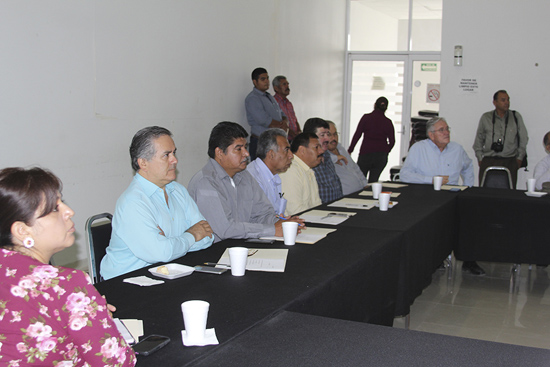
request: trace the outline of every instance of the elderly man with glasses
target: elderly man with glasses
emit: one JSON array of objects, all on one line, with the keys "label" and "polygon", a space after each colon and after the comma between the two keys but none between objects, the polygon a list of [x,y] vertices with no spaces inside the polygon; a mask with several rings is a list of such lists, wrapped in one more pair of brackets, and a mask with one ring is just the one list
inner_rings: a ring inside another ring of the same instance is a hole
[{"label": "elderly man with glasses", "polygon": [[474,174],[472,161],[468,156],[462,146],[456,143],[450,141],[450,130],[445,119],[440,117],[436,117],[427,122],[426,127],[427,134],[429,139],[417,142],[411,147],[408,155],[400,172],[400,177],[401,181],[411,183],[431,184],[434,176],[443,176],[443,184],[458,185],[461,176],[463,185],[473,186],[474,180]]},{"label": "elderly man with glasses", "polygon": [[[436,117],[428,121],[426,125],[427,134],[429,139],[423,140],[416,143],[411,147],[408,155],[400,172],[400,178],[402,182],[428,184],[432,183],[434,176],[443,176],[443,184],[458,185],[460,176],[464,185],[473,186],[474,180],[473,164],[461,145],[450,141],[450,129],[445,119],[440,117]],[[462,267],[462,272],[474,275],[481,276],[485,275],[485,271],[478,265],[476,261],[464,261]]]}]

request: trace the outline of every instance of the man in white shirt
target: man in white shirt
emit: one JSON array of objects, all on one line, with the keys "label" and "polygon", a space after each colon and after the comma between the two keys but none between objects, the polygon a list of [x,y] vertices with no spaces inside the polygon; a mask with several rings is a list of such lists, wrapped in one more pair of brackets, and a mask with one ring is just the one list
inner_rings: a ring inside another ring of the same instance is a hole
[{"label": "man in white shirt", "polygon": [[287,134],[281,129],[273,128],[265,131],[260,135],[257,150],[257,158],[247,166],[247,170],[256,180],[273,206],[275,213],[284,215],[286,207],[287,201],[283,196],[279,174],[287,171],[291,164],[293,157],[287,137]]},{"label": "man in white shirt", "polygon": [[537,164],[534,171],[534,177],[536,180],[536,186],[535,184],[537,190],[542,190],[543,183],[550,182],[550,131],[544,135],[543,142],[545,150],[548,154],[541,160]]},{"label": "man in white shirt", "polygon": [[400,178],[403,182],[427,184],[431,184],[434,176],[443,176],[443,184],[458,185],[461,177],[464,185],[469,186],[473,186],[474,180],[474,174],[472,161],[464,150],[461,145],[450,141],[450,128],[444,118],[437,117],[428,121],[426,125],[427,134],[429,139],[423,140],[416,143],[411,147],[408,155],[400,172]]}]

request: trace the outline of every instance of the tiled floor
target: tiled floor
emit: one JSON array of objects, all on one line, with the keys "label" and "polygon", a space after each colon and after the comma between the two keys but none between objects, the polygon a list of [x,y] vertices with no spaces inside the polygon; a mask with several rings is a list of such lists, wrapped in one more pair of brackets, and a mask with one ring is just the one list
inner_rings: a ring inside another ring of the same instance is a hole
[{"label": "tiled floor", "polygon": [[[433,276],[431,285],[417,298],[411,308],[410,319],[410,329],[428,332],[522,345],[550,349],[550,268],[538,269],[534,264],[530,272],[528,265],[522,264],[517,274],[513,293],[510,293],[510,277],[512,264],[494,263],[478,263],[487,271],[487,276],[479,277],[461,273],[461,261],[453,262],[453,277],[448,279],[448,271],[439,270]],[[405,327],[404,319],[395,319],[394,327]]]}]

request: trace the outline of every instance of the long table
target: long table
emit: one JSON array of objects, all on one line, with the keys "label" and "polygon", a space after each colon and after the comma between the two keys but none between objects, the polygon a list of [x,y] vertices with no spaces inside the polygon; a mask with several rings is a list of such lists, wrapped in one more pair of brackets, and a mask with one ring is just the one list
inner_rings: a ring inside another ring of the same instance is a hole
[{"label": "long table", "polygon": [[550,195],[538,198],[525,196],[525,191],[500,189],[492,189],[473,187],[458,195],[459,235],[459,242],[455,249],[455,256],[461,260],[538,264],[550,264],[550,227],[546,213],[550,213]]},{"label": "long table", "polygon": [[259,366],[265,367],[296,366],[308,367],[327,366],[460,366],[546,366],[550,358],[550,350],[413,331],[286,312],[282,312],[263,324],[258,325],[192,366],[224,367]]},{"label": "long table", "polygon": [[[377,207],[370,210],[348,210],[359,213],[341,224],[341,228],[377,228],[404,233],[401,250],[399,271],[400,273],[395,316],[403,316],[409,314],[411,303],[421,294],[423,289],[430,284],[432,274],[451,253],[457,242],[457,220],[456,201],[457,193],[448,191],[434,191],[430,185],[422,185],[408,184],[404,188],[384,188],[385,191],[399,192],[400,196],[390,199],[399,203],[386,212],[381,212]],[[347,196],[353,198],[373,199],[369,196],[361,196],[357,193]],[[319,209],[330,210],[341,209],[323,205]]]},{"label": "long table", "polygon": [[[181,366],[203,363],[209,355],[238,345],[236,341],[254,337],[253,330],[261,330],[284,311],[358,322],[391,326],[395,315],[406,315],[412,302],[430,282],[431,275],[452,250],[460,250],[458,231],[463,224],[457,204],[462,202],[462,197],[475,194],[475,188],[458,194],[446,191],[434,192],[430,185],[409,185],[392,191],[401,192],[400,196],[392,200],[399,201],[398,205],[386,212],[381,212],[376,208],[369,210],[338,209],[322,205],[317,209],[356,211],[356,215],[338,226],[336,231],[314,245],[285,246],[280,242],[270,245],[251,244],[240,240],[226,240],[198,252],[190,253],[174,262],[192,266],[207,262],[216,262],[227,247],[240,246],[255,248],[287,248],[289,252],[285,273],[249,272],[243,277],[233,277],[228,273],[218,275],[195,273],[187,277],[166,281],[161,286],[141,287],[121,282],[124,278],[149,274],[146,268],[97,284],[97,289],[119,308],[115,317],[143,319],[145,335],[158,334],[169,336],[172,340],[167,346],[149,357],[138,357],[138,366]],[[190,299],[199,299],[211,302],[207,328],[215,328],[220,346],[183,347],[180,331],[184,328],[180,304]],[[380,333],[380,329],[365,328],[364,333]],[[363,197],[356,194],[349,197]]]},{"label": "long table", "polygon": [[195,347],[184,347],[181,341],[181,331],[184,327],[180,305],[186,300],[201,299],[210,303],[207,328],[216,328],[217,339],[223,344],[252,327],[268,320],[282,310],[287,310],[342,319],[391,325],[395,311],[395,296],[397,292],[399,260],[403,233],[384,230],[351,228],[333,234],[313,245],[299,245],[288,247],[279,242],[274,245],[261,245],[246,243],[241,240],[222,241],[205,250],[188,254],[174,262],[192,266],[218,260],[227,247],[244,246],[256,248],[289,248],[285,273],[255,272],[249,271],[242,277],[232,277],[229,272],[219,275],[194,273],[190,276],[166,281],[163,285],[143,287],[121,282],[125,278],[149,274],[147,269],[141,269],[95,285],[117,309],[115,317],[143,319],[145,335],[158,334],[169,336],[173,341],[158,352],[148,357],[138,356],[138,366],[182,366],[212,352],[217,346]]}]

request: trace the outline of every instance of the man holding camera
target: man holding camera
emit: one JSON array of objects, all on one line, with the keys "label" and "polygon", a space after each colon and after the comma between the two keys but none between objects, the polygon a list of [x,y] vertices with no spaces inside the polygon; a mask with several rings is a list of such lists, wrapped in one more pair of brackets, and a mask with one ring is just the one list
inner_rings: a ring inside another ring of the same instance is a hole
[{"label": "man holding camera", "polygon": [[473,147],[480,167],[479,176],[480,185],[486,168],[493,166],[507,167],[511,174],[513,187],[516,188],[517,178],[517,172],[526,156],[526,148],[528,140],[528,134],[522,117],[519,112],[510,110],[510,99],[508,93],[504,90],[498,90],[493,97],[493,102],[495,110],[484,113],[480,119]]}]

